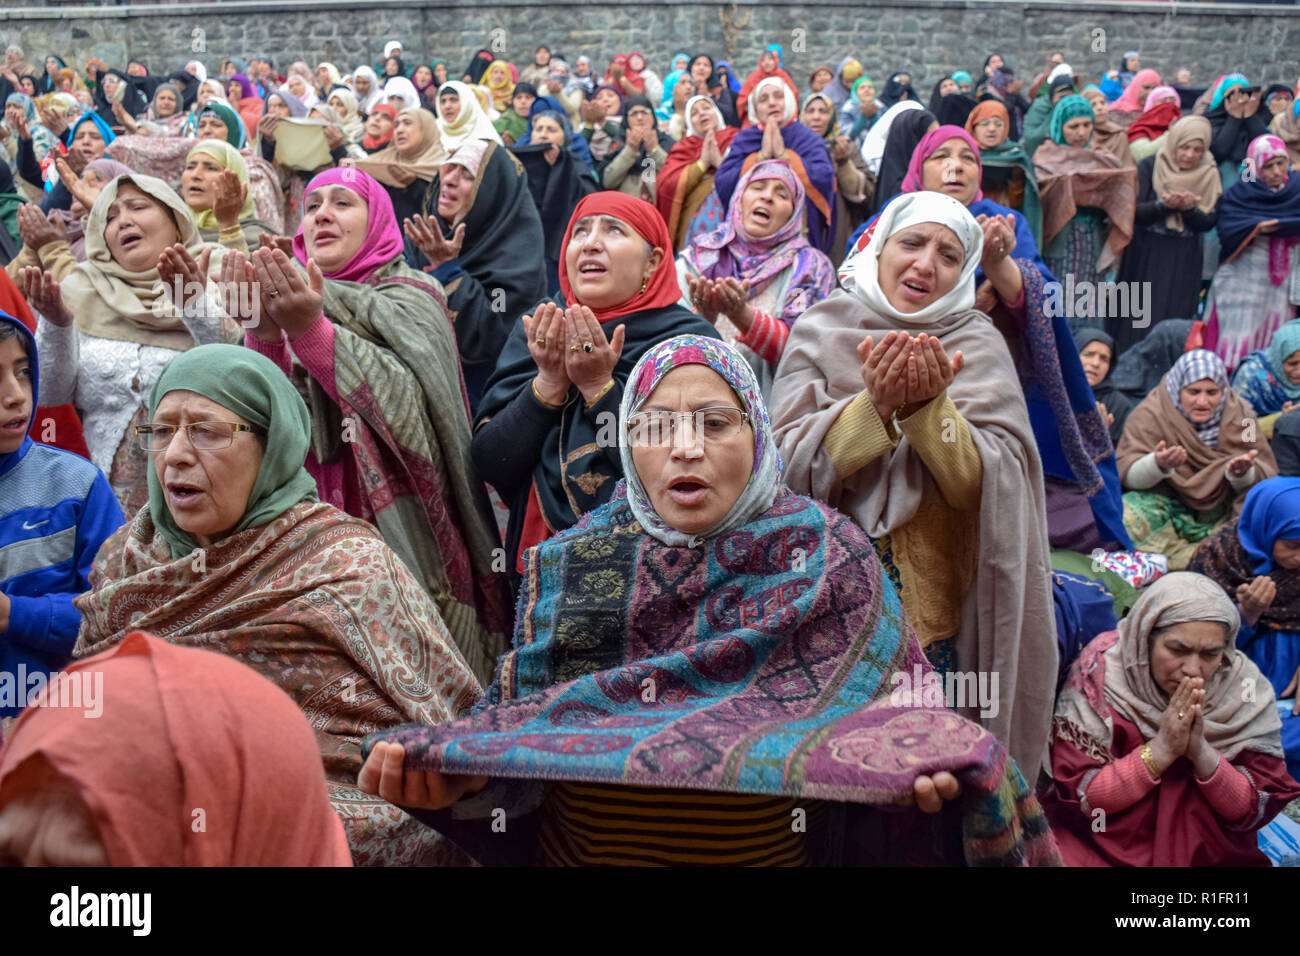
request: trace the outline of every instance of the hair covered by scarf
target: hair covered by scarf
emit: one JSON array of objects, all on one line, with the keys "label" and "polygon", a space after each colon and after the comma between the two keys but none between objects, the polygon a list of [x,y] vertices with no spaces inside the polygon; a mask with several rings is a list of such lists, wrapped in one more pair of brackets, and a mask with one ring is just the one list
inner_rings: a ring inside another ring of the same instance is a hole
[{"label": "hair covered by scarf", "polygon": [[[1094,119],[1094,113],[1091,103],[1081,95],[1071,95],[1065,97],[1057,103],[1052,113],[1050,129],[1053,141],[1062,146],[1067,145],[1064,128],[1067,123],[1077,118],[1087,118],[1091,124]],[[1091,142],[1091,134],[1089,140],[1084,146]]]},{"label": "hair covered by scarf", "polygon": [[1266,164],[1276,158],[1281,157],[1287,160],[1288,154],[1285,142],[1279,137],[1269,132],[1256,137],[1249,145],[1247,153],[1247,170],[1257,178]]},{"label": "hair covered by scarf", "polygon": [[[246,161],[238,150],[225,141],[212,139],[202,141],[192,148],[186,158],[186,165],[195,154],[202,154],[212,157],[225,169],[235,173],[241,186],[245,187],[245,197],[238,214],[239,221],[243,222],[254,216],[254,201],[252,191],[249,187],[249,173]],[[200,229],[219,229],[220,225],[217,220],[214,207],[202,210],[193,210],[196,223]]]},{"label": "hair covered by scarf", "polygon": [[[329,801],[319,744],[297,704],[269,680],[223,653],[172,644],[136,630],[111,650],[65,666],[66,674],[94,675],[102,690],[101,711],[92,721],[81,708],[33,705],[22,714],[0,758],[0,784],[16,797],[24,793],[24,766],[37,759],[67,781],[89,810],[110,866],[352,866],[352,859],[342,824]],[[206,827],[195,831],[193,811],[200,806],[206,812]]]},{"label": "hair covered by scarf", "polygon": [[1171,400],[1196,431],[1203,442],[1212,449],[1216,444],[1224,406],[1222,398],[1209,420],[1200,424],[1194,423],[1182,407],[1180,395],[1182,389],[1201,380],[1210,380],[1226,394],[1229,382],[1226,367],[1220,358],[1214,353],[1204,349],[1197,349],[1183,354],[1165,376],[1165,386]]},{"label": "hair covered by scarf", "polygon": [[[980,148],[971,134],[961,127],[950,125],[940,126],[924,135],[913,152],[907,172],[901,184],[901,192],[906,193],[924,190],[923,166],[926,160],[945,143],[954,138],[961,139],[973,152],[978,170],[976,180],[978,185],[982,172],[981,154]],[[977,184],[976,192],[971,202],[978,202],[984,197]]]},{"label": "hair covered by scarf", "polygon": [[1269,368],[1290,400],[1300,400],[1300,384],[1293,384],[1287,376],[1284,363],[1290,356],[1300,351],[1300,319],[1294,319],[1283,324],[1274,333],[1267,351],[1267,357]]},{"label": "hair covered by scarf", "polygon": [[978,124],[985,119],[996,118],[1001,120],[1003,124],[1002,138],[993,148],[999,146],[1006,141],[1010,131],[1010,119],[1006,107],[1000,102],[996,100],[986,100],[977,104],[968,117],[964,128],[973,137]]},{"label": "hair covered by scarf", "polygon": [[[306,404],[289,378],[269,359],[254,350],[235,345],[211,344],[190,349],[170,362],[152,388],[148,412],[152,421],[164,396],[175,389],[197,393],[264,430],[265,442],[262,459],[244,513],[230,533],[267,523],[301,501],[317,501],[316,482],[304,468],[311,436],[310,416]],[[197,546],[193,538],[179,526],[169,510],[161,480],[151,462],[148,472],[150,512],[154,523],[170,547],[173,560],[191,553]]]},{"label": "hair covered by scarf", "polygon": [[[363,170],[346,167],[327,169],[313,178],[304,191],[302,200],[304,209],[308,198],[315,190],[332,186],[342,186],[354,192],[368,207],[366,233],[361,245],[346,264],[335,272],[325,274],[326,278],[363,283],[375,270],[402,253],[404,244],[388,191]],[[305,267],[308,257],[302,224],[293,240],[294,255]]]},{"label": "hair covered by scarf", "polygon": [[[670,547],[696,547],[701,540],[712,538],[745,524],[770,508],[780,487],[781,461],[773,436],[767,410],[756,378],[750,366],[734,348],[719,340],[686,334],[659,343],[644,354],[629,377],[630,388],[624,390],[620,413],[620,452],[629,502],[634,515],[648,534]],[[700,535],[690,535],[673,528],[656,513],[637,469],[627,439],[628,421],[644,404],[665,376],[675,368],[693,364],[709,367],[719,374],[736,394],[754,432],[753,472],[738,498],[717,525]]]},{"label": "hair covered by scarf", "polygon": [[[1159,630],[1182,623],[1205,622],[1223,625],[1225,636],[1223,663],[1206,683],[1202,717],[1206,742],[1230,761],[1245,749],[1281,758],[1280,722],[1270,684],[1251,660],[1233,644],[1240,624],[1236,607],[1218,584],[1201,574],[1175,571],[1148,587],[1118,627],[1118,638],[1104,634],[1087,647],[1074,666],[1058,705],[1055,721],[1073,726],[1112,759],[1121,755],[1111,754],[1114,729],[1112,711],[1135,725],[1144,740],[1156,737],[1170,697],[1158,686],[1151,672],[1151,652]],[[1241,693],[1244,687],[1252,687],[1257,693]]]}]

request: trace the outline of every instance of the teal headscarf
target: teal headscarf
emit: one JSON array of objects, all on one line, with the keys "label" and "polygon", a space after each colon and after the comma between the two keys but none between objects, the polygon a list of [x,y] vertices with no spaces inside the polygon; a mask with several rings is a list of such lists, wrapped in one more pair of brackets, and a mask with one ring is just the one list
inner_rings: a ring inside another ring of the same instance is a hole
[{"label": "teal headscarf", "polygon": [[1095,115],[1091,104],[1083,95],[1071,94],[1061,99],[1056,105],[1052,113],[1050,127],[1051,138],[1059,145],[1066,145],[1064,133],[1064,127],[1067,122],[1077,118],[1087,118],[1092,121]]},{"label": "teal headscarf", "polygon": [[196,129],[198,120],[205,113],[215,113],[226,126],[227,130],[226,142],[237,149],[243,148],[245,139],[245,132],[243,124],[237,112],[228,104],[220,100],[212,99],[195,115]]},{"label": "teal headscarf", "polygon": [[1283,363],[1290,355],[1300,350],[1300,318],[1286,322],[1275,331],[1267,352],[1270,370],[1289,399],[1293,401],[1300,399],[1300,385],[1292,385],[1285,372]]},{"label": "teal headscarf", "polygon": [[960,70],[953,73],[951,78],[959,84],[963,82],[970,83],[973,85],[973,79],[970,73]]},{"label": "teal headscarf", "polygon": [[1249,82],[1243,74],[1235,73],[1226,76],[1220,81],[1215,91],[1209,107],[1210,110],[1218,108],[1222,103],[1228,91],[1235,87],[1249,87]]},{"label": "teal headscarf", "polygon": [[[310,417],[306,404],[292,383],[274,362],[252,349],[233,345],[209,344],[190,349],[169,362],[150,393],[149,412],[151,420],[165,394],[178,390],[192,391],[218,404],[265,431],[265,452],[243,516],[232,531],[236,532],[267,523],[301,501],[318,501],[316,483],[303,466],[311,439]],[[149,504],[153,521],[170,546],[173,559],[185,557],[198,547],[192,538],[177,525],[168,508],[160,480],[152,466],[148,470]]]}]

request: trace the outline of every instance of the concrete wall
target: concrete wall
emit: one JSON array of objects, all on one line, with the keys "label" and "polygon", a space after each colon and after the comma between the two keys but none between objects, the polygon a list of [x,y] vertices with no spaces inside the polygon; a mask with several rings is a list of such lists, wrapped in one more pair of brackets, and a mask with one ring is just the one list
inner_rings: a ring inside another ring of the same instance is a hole
[{"label": "concrete wall", "polygon": [[1047,49],[1061,49],[1075,70],[1096,78],[1128,49],[1140,50],[1143,63],[1169,74],[1182,65],[1191,68],[1195,84],[1208,83],[1223,72],[1243,69],[1254,82],[1294,82],[1300,73],[1300,7],[1221,3],[934,0],[876,3],[833,0],[796,4],[752,0],[739,5],[671,0],[564,0],[546,5],[508,0],[479,5],[428,0],[269,0],[265,2],[209,2],[113,7],[0,7],[0,41],[21,44],[34,62],[49,51],[124,65],[127,56],[143,58],[156,73],[172,69],[195,57],[214,69],[223,56],[268,52],[282,71],[291,59],[335,62],[345,73],[361,63],[377,63],[386,40],[399,37],[414,60],[447,59],[457,74],[477,48],[488,47],[519,64],[530,62],[536,45],[542,41],[572,57],[584,51],[603,64],[614,52],[640,50],[661,74],[673,53],[699,50],[730,55],[743,77],[765,44],[776,41],[786,48],[786,67],[803,87],[813,66],[856,54],[879,84],[889,72],[907,65],[923,90],[948,69],[977,67],[995,49],[1022,73],[1035,74]]}]

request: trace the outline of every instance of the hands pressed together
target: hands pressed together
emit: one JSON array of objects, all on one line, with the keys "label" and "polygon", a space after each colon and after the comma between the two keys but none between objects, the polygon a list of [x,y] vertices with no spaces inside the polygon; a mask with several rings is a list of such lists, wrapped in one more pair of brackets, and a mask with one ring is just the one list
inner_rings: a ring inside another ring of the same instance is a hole
[{"label": "hands pressed together", "polygon": [[965,365],[963,353],[958,350],[950,360],[939,339],[923,333],[913,338],[904,332],[890,331],[878,343],[869,335],[857,348],[864,383],[881,420],[889,422],[900,407],[931,401],[944,392]]},{"label": "hands pressed together", "polygon": [[1213,773],[1219,757],[1218,753],[1206,740],[1204,734],[1204,702],[1205,698],[1204,679],[1199,677],[1184,677],[1175,691],[1161,717],[1158,734],[1149,742],[1151,756],[1159,776],[1181,756],[1186,756],[1193,763],[1197,776],[1204,779]]},{"label": "hands pressed together", "polygon": [[749,280],[738,280],[732,277],[717,280],[687,275],[689,296],[697,313],[714,325],[719,315],[725,315],[743,335],[749,332],[755,319],[755,313],[749,302],[748,292],[750,285]]}]

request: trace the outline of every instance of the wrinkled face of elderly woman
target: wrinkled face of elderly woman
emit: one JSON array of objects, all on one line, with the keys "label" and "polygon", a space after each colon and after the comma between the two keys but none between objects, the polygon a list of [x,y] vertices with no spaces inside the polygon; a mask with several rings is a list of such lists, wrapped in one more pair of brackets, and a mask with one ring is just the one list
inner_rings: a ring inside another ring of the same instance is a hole
[{"label": "wrinkled face of elderly woman", "polygon": [[780,124],[784,116],[786,106],[785,91],[782,84],[774,83],[768,83],[761,91],[756,94],[755,110],[760,126],[772,121]]},{"label": "wrinkled face of elderly woman", "polygon": [[630,300],[652,276],[664,258],[665,250],[654,248],[628,224],[612,216],[585,216],[574,224],[565,252],[565,266],[568,279],[578,303],[595,310],[614,307]]},{"label": "wrinkled face of elderly woman", "polygon": [[1104,380],[1109,370],[1111,358],[1111,350],[1106,344],[1097,340],[1088,343],[1080,352],[1080,359],[1090,386],[1097,386]]},{"label": "wrinkled face of elderly woman", "polygon": [[165,89],[157,92],[154,103],[156,115],[160,118],[165,118],[173,116],[176,112],[179,105],[173,91]]},{"label": "wrinkled face of elderly woman", "polygon": [[1300,570],[1300,540],[1282,539],[1277,539],[1274,543],[1272,555],[1274,563],[1287,570]]},{"label": "wrinkled face of elderly woman", "polygon": [[287,79],[287,85],[291,94],[300,99],[304,99],[307,95],[308,89],[306,81],[299,74],[291,74]]},{"label": "wrinkled face of elderly woman", "polygon": [[344,186],[336,184],[315,189],[304,199],[302,227],[306,251],[326,276],[344,268],[360,248],[365,238],[368,225],[368,205],[358,194]]},{"label": "wrinkled face of elderly woman", "polygon": [[1181,408],[1193,423],[1198,425],[1209,421],[1224,399],[1224,390],[1211,379],[1203,379],[1183,387],[1179,392]]},{"label": "wrinkled face of elderly woman", "polygon": [[[166,505],[177,525],[205,549],[225,537],[244,516],[264,453],[262,441],[255,432],[235,430],[232,425],[248,426],[252,424],[214,401],[192,392],[175,389],[162,397],[152,419],[156,434],[149,438],[151,449],[163,444],[157,426],[171,426],[175,431],[162,449],[151,451],[153,468],[164,491]],[[180,426],[202,423],[202,427],[190,431]]]},{"label": "wrinkled face of elderly woman", "polygon": [[922,182],[924,190],[945,193],[967,206],[973,200],[980,183],[980,164],[978,155],[963,138],[953,137],[939,145],[922,164]]},{"label": "wrinkled face of elderly woman", "polygon": [[1152,632],[1150,660],[1151,674],[1157,686],[1171,696],[1185,677],[1202,679],[1207,682],[1223,663],[1226,647],[1226,633],[1223,625],[1213,621],[1192,621],[1157,629]]},{"label": "wrinkled face of elderly woman", "polygon": [[539,114],[532,119],[532,143],[537,144],[553,144],[559,146],[565,146],[565,135],[563,129],[554,117],[549,115]]},{"label": "wrinkled face of elderly woman", "polygon": [[816,98],[809,101],[804,107],[799,120],[819,136],[824,136],[830,127],[832,116],[831,110],[828,104],[820,98]]},{"label": "wrinkled face of elderly woman", "polygon": [[439,175],[439,188],[437,202],[437,213],[443,220],[454,224],[459,222],[470,209],[473,199],[474,175],[465,167],[453,161],[442,166]]},{"label": "wrinkled face of elderly woman", "polygon": [[144,272],[157,267],[159,258],[165,249],[179,241],[179,231],[169,208],[131,183],[122,183],[106,213],[105,241],[114,260],[126,269],[133,272]]},{"label": "wrinkled face of elderly woman", "polygon": [[689,117],[691,125],[697,135],[702,137],[711,132],[716,131],[718,124],[715,108],[708,102],[701,100],[692,105]]},{"label": "wrinkled face of elderly woman", "polygon": [[1259,171],[1259,178],[1269,189],[1276,190],[1286,182],[1289,172],[1287,157],[1283,156],[1277,156],[1265,162]]},{"label": "wrinkled face of elderly woman", "polygon": [[787,223],[794,211],[793,197],[788,186],[778,178],[750,180],[741,198],[742,221],[747,232],[755,239],[761,239],[773,235]]},{"label": "wrinkled face of elderly woman", "polygon": [[1066,145],[1074,147],[1086,147],[1091,139],[1093,128],[1093,120],[1087,117],[1076,117],[1063,124],[1063,134],[1066,141]]},{"label": "wrinkled face of elderly woman", "polygon": [[909,314],[923,309],[951,291],[960,276],[965,258],[965,250],[957,236],[947,227],[937,223],[919,223],[900,230],[887,240],[878,258],[878,281],[888,301],[900,312]]},{"label": "wrinkled face of elderly woman", "polygon": [[[754,471],[755,435],[736,393],[716,371],[704,365],[686,365],[668,371],[629,422],[629,439],[634,466],[658,516],[684,534],[702,534],[719,524],[739,498]],[[661,413],[683,413],[674,418]]]},{"label": "wrinkled face of elderly woman", "polygon": [[0,793],[0,866],[49,867],[78,866],[108,866],[109,859],[92,813],[72,782],[58,772],[42,757],[32,757],[8,776]]},{"label": "wrinkled face of elderly woman", "polygon": [[1175,155],[1176,164],[1180,170],[1188,171],[1200,165],[1206,149],[1206,141],[1199,139],[1194,139],[1183,143],[1176,148]]}]

